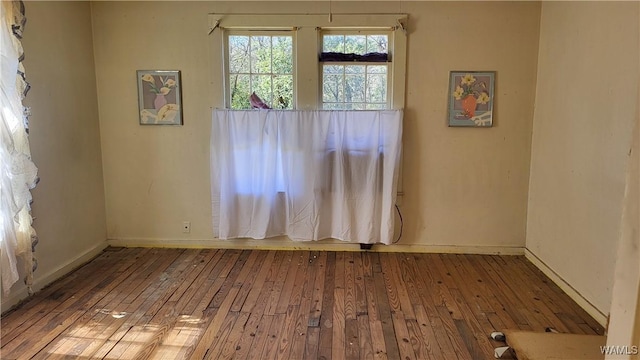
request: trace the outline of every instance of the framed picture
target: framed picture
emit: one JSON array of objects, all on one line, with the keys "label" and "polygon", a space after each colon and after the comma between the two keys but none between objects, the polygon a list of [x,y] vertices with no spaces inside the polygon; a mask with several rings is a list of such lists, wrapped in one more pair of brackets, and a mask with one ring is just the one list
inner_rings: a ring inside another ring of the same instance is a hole
[{"label": "framed picture", "polygon": [[493,124],[493,112],[495,71],[450,71],[448,99],[448,125],[458,127],[491,127]]},{"label": "framed picture", "polygon": [[182,125],[182,108],[180,71],[146,70],[137,70],[139,114],[139,123],[142,125]]}]

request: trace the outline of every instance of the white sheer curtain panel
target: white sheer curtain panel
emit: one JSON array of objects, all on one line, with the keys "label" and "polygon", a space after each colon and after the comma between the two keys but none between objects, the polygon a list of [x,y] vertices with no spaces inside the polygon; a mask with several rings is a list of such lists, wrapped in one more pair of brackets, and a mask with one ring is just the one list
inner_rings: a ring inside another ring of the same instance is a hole
[{"label": "white sheer curtain panel", "polygon": [[402,132],[402,110],[374,111],[344,111],[214,110],[211,141],[212,196],[214,232],[219,238],[263,238],[285,235],[294,240],[316,240],[331,238],[366,244],[379,243],[390,244],[393,240],[396,195]]},{"label": "white sheer curtain panel", "polygon": [[19,279],[18,258],[22,258],[24,269],[25,281],[30,290],[33,270],[32,241],[35,237],[35,232],[31,226],[30,204],[31,198],[30,189],[34,187],[37,179],[37,169],[31,160],[26,128],[25,113],[22,103],[22,99],[28,86],[21,75],[25,73],[21,65],[22,49],[18,36],[24,23],[21,2],[2,1],[1,11],[0,38],[0,182],[0,268],[3,294],[7,294],[14,283]]}]

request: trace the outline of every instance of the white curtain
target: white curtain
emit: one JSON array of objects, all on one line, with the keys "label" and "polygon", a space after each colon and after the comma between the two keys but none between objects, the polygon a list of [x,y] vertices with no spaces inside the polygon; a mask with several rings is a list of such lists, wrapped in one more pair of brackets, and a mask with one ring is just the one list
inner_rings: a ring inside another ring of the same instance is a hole
[{"label": "white curtain", "polygon": [[214,110],[211,140],[212,193],[214,232],[219,238],[264,238],[283,235],[295,240],[316,240],[331,238],[366,244],[379,243],[389,244],[393,241],[395,206],[402,131],[402,110],[376,111],[358,111]]},{"label": "white curtain", "polygon": [[31,159],[26,129],[25,114],[22,101],[27,85],[22,76],[25,70],[21,67],[22,47],[17,36],[23,24],[20,2],[2,1],[0,32],[0,176],[0,266],[3,294],[7,294],[12,286],[19,278],[18,263],[17,259],[21,257],[24,267],[25,281],[30,288],[33,270],[32,241],[36,236],[31,224],[30,206],[31,198],[30,189],[34,187],[37,179],[37,170]]}]

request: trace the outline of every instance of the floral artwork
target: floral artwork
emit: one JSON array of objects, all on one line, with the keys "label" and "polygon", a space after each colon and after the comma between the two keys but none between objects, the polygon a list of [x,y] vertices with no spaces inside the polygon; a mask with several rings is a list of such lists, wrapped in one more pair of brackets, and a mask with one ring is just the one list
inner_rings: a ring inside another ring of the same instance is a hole
[{"label": "floral artwork", "polygon": [[466,72],[454,71],[450,73],[449,92],[449,111],[448,116],[449,126],[486,127],[491,127],[493,123],[494,86],[495,72]]},{"label": "floral artwork", "polygon": [[177,125],[182,125],[182,110],[180,80],[180,71],[156,71],[138,70],[137,73],[138,82],[139,114],[140,124]]}]

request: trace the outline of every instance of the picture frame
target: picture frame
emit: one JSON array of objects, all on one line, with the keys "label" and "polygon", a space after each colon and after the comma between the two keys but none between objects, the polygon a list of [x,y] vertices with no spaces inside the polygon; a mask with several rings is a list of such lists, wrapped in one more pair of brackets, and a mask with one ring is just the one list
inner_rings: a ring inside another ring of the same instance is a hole
[{"label": "picture frame", "polygon": [[181,88],[181,72],[178,70],[136,70],[138,88],[139,120],[139,125],[183,125],[183,118]]},{"label": "picture frame", "polygon": [[448,105],[448,126],[453,127],[493,127],[493,108],[495,96],[494,88],[495,86],[495,71],[451,71],[449,78]]}]

